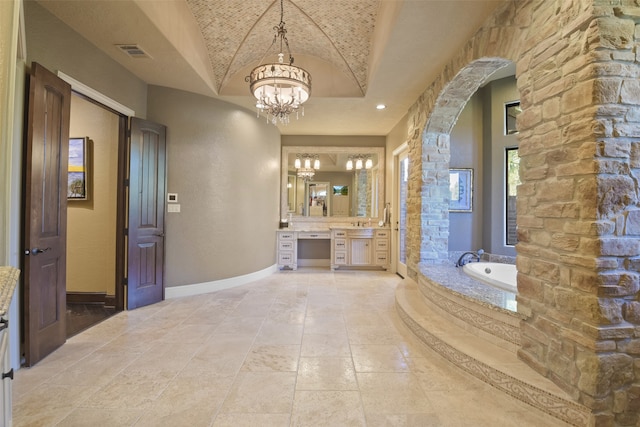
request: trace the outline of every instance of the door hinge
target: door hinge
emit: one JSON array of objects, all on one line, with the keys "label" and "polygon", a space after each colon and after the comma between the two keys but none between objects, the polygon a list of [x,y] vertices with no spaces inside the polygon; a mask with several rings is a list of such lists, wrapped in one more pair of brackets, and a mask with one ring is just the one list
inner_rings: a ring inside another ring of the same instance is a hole
[{"label": "door hinge", "polygon": [[128,278],[123,278],[122,283],[124,286],[128,286]]},{"label": "door hinge", "polygon": [[129,187],[130,183],[129,179],[125,179],[124,181],[124,185],[125,187]]},{"label": "door hinge", "polygon": [[128,236],[128,228],[125,228],[124,231],[124,236]]}]

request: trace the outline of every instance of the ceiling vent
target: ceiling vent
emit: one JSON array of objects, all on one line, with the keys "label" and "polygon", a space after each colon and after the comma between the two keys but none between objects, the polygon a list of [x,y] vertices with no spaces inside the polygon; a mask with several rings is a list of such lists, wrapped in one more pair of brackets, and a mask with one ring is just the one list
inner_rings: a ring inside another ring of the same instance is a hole
[{"label": "ceiling vent", "polygon": [[119,44],[115,46],[130,57],[135,59],[146,58],[151,59],[151,56],[146,53],[139,45],[135,44]]}]

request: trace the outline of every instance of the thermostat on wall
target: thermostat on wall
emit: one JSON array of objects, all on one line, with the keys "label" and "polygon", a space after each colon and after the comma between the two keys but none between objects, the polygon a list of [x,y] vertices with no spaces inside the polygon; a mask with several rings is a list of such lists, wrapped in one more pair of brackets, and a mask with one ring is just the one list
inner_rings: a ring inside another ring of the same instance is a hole
[{"label": "thermostat on wall", "polygon": [[168,203],[177,203],[178,201],[178,197],[177,193],[168,193],[167,195],[167,199]]}]

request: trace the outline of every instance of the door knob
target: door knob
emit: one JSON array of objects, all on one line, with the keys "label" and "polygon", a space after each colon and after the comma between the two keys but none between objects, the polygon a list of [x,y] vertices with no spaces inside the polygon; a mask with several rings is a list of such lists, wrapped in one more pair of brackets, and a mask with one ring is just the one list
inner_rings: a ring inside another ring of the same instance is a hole
[{"label": "door knob", "polygon": [[[31,249],[30,253],[34,255],[39,255],[37,254],[43,253],[52,249],[49,247],[42,249],[36,247],[36,248]],[[25,251],[28,256],[29,254],[29,250]]]}]

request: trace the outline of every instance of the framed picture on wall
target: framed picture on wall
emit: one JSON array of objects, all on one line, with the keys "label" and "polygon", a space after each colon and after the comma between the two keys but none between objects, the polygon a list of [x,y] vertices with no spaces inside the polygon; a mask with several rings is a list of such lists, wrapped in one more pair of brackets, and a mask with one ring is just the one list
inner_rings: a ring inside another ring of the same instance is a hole
[{"label": "framed picture on wall", "polygon": [[449,212],[472,212],[473,182],[473,169],[469,168],[465,168],[461,169],[449,169],[450,183],[450,189]]},{"label": "framed picture on wall", "polygon": [[86,136],[81,138],[70,138],[69,143],[68,183],[67,192],[67,198],[71,201],[86,201],[90,200],[91,190],[90,182],[91,162],[91,140]]}]

